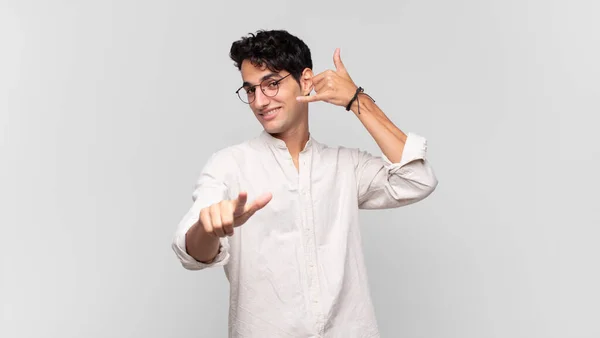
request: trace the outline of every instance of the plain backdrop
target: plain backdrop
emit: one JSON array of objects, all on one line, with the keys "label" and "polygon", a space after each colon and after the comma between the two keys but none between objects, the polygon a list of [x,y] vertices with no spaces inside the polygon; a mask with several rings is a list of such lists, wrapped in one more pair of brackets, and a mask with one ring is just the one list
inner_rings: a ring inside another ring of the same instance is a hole
[{"label": "plain backdrop", "polygon": [[[234,94],[242,81],[228,54],[231,42],[259,29],[285,29],[302,38],[312,49],[315,73],[333,68],[332,55],[337,46],[353,80],[366,89],[399,128],[428,137],[430,158],[440,182],[434,194],[420,203],[405,208],[361,213],[366,260],[382,337],[430,338],[600,338],[600,214],[599,209],[600,13],[599,1],[504,0],[354,1],[103,1],[0,1],[0,338],[48,337],[226,337],[227,331],[228,284],[221,268],[195,272],[184,270],[169,247],[176,225],[190,205],[193,185],[209,155],[217,150],[257,135],[262,129],[249,110]],[[379,155],[379,149],[358,119],[341,108],[318,102],[310,106],[311,132],[321,143],[363,148]]]}]

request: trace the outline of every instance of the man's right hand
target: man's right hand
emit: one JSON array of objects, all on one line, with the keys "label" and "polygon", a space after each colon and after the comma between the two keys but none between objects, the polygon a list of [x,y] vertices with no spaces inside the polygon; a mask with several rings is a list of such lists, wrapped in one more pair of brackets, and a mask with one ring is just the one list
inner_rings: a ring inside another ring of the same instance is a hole
[{"label": "man's right hand", "polygon": [[199,221],[200,225],[206,234],[218,237],[231,236],[234,232],[234,228],[244,224],[253,214],[267,205],[270,201],[272,197],[272,193],[266,193],[260,196],[250,203],[247,203],[247,192],[240,192],[237,199],[231,200],[224,200],[202,209],[200,212]]}]

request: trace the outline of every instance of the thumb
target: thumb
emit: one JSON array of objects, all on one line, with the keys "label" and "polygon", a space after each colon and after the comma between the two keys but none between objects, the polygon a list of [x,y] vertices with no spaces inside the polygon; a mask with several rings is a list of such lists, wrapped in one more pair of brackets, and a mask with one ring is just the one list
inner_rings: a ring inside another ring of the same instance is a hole
[{"label": "thumb", "polygon": [[346,69],[341,59],[340,53],[340,48],[336,48],[333,58],[334,64],[338,72],[347,73],[346,70]]}]

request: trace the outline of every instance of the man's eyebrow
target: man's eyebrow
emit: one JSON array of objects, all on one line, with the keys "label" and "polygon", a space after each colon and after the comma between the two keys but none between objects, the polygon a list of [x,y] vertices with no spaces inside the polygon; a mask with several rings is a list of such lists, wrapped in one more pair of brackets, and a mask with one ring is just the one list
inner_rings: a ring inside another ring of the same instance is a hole
[{"label": "man's eyebrow", "polygon": [[[271,78],[275,76],[279,76],[279,74],[277,73],[271,73],[264,75],[260,80],[261,82],[265,80],[266,79]],[[255,86],[250,83],[246,81],[244,81],[242,85],[244,87],[248,87]]]}]

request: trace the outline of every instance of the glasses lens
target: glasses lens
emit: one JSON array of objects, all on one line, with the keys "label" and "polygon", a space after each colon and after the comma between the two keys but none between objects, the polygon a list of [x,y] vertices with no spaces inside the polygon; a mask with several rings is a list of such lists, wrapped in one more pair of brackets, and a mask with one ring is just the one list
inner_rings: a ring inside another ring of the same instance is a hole
[{"label": "glasses lens", "polygon": [[252,94],[250,94],[243,88],[238,91],[238,95],[241,101],[248,104],[251,103],[254,97],[254,95]]},{"label": "glasses lens", "polygon": [[[265,96],[273,97],[278,94],[279,86],[280,82],[285,78],[291,74],[289,74],[279,79],[267,79],[263,81],[260,85],[261,90]],[[240,88],[237,93],[241,101],[248,104],[252,103],[255,99],[257,87],[252,87],[249,92],[244,88]]]},{"label": "glasses lens", "polygon": [[266,96],[272,97],[276,95],[277,95],[278,91],[279,80],[275,80],[269,79],[270,80],[266,80],[262,83],[261,84],[261,88],[263,92]]}]

